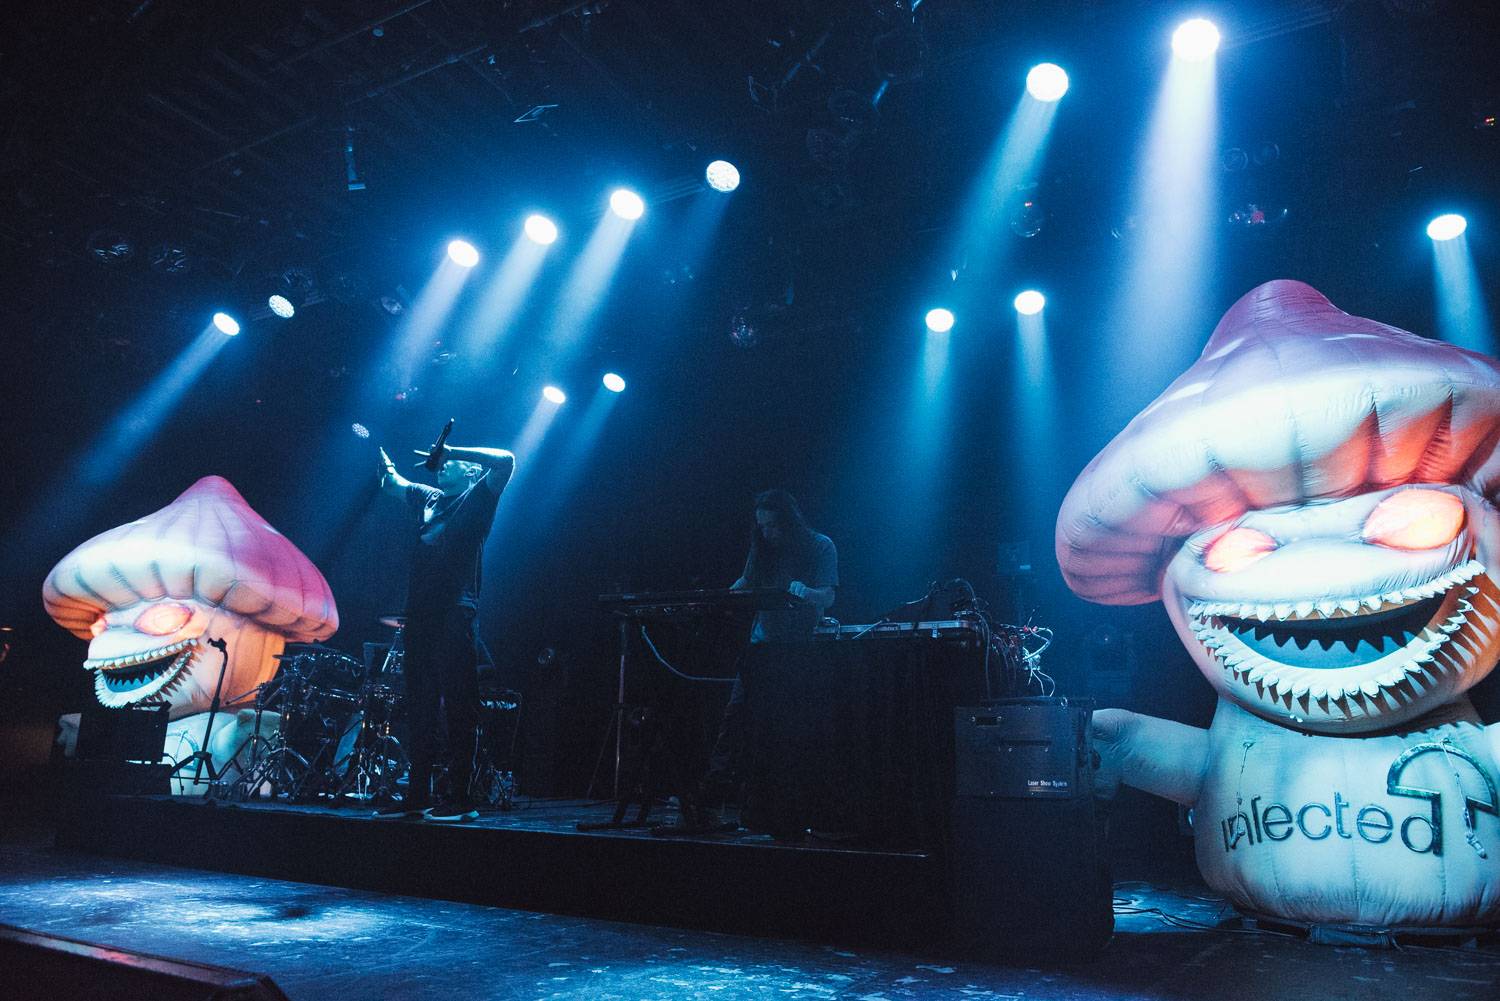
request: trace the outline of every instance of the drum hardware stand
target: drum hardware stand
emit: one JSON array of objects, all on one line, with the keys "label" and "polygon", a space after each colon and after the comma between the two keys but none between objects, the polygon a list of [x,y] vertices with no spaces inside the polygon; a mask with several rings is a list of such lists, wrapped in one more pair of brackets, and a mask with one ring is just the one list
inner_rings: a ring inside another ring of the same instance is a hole
[{"label": "drum hardware stand", "polygon": [[[300,690],[288,684],[288,673],[282,675],[258,689],[256,700],[256,720],[254,729],[248,741],[253,748],[251,763],[225,793],[225,799],[241,800],[254,798],[262,787],[268,786],[272,798],[280,796],[292,801],[299,797],[312,769],[308,761],[288,742],[286,728],[289,723],[294,727],[302,708],[291,703]],[[278,694],[283,696],[283,706],[276,732],[271,736],[262,736],[262,722],[267,703]],[[268,748],[262,755],[262,744]]]},{"label": "drum hardware stand", "polygon": [[216,717],[221,707],[222,686],[228,665],[227,642],[222,638],[208,638],[207,643],[221,653],[222,660],[200,749],[194,751],[173,766],[168,778],[175,777],[190,764],[196,765],[190,786],[195,787],[202,781],[205,764],[208,772],[208,787],[210,791],[217,786],[228,766],[227,761],[224,771],[216,770],[209,748]]},{"label": "drum hardware stand", "polygon": [[[225,771],[232,765],[238,767],[239,773],[234,782],[226,786],[221,784],[210,790],[209,795],[229,801],[242,801],[254,797],[258,784],[247,784],[247,777],[257,772],[262,753],[262,745],[275,746],[274,741],[262,735],[261,730],[264,711],[265,691],[275,686],[276,682],[266,682],[227,702],[230,707],[239,706],[253,691],[255,719],[251,735],[244,740],[226,762]],[[240,765],[240,758],[249,747],[249,761]]]},{"label": "drum hardware stand", "polygon": [[[332,793],[335,800],[348,796],[366,800],[385,800],[394,799],[401,774],[406,770],[406,754],[392,731],[391,711],[387,711],[378,723],[372,723],[369,710],[365,707],[353,749],[329,768],[327,774],[336,780],[342,768],[343,776]],[[361,699],[367,705],[375,699]]]}]

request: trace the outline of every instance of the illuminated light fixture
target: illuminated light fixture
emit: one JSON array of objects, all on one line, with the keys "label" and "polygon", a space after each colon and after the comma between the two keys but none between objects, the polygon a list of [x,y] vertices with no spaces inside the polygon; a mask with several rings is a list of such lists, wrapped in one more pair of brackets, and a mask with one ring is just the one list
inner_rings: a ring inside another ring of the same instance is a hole
[{"label": "illuminated light fixture", "polygon": [[1219,47],[1221,36],[1216,26],[1206,19],[1194,18],[1183,23],[1174,32],[1172,38],[1172,48],[1176,57],[1187,62],[1198,62],[1206,60],[1213,56]]},{"label": "illuminated light fixture", "polygon": [[542,214],[532,214],[526,218],[524,225],[525,235],[533,242],[540,245],[549,245],[555,242],[558,237],[558,229],[554,222]]},{"label": "illuminated light fixture", "polygon": [[602,379],[603,386],[612,393],[622,393],[626,387],[626,382],[620,375],[611,372],[605,374]]},{"label": "illuminated light fixture", "polygon": [[476,266],[480,258],[478,250],[471,244],[463,240],[453,240],[448,244],[447,251],[449,259],[459,266],[467,269]]},{"label": "illuminated light fixture", "polygon": [[1059,66],[1053,63],[1041,63],[1031,69],[1026,76],[1026,89],[1032,98],[1045,103],[1057,102],[1067,92],[1069,84],[1067,73]]},{"label": "illuminated light fixture", "polygon": [[1045,305],[1045,296],[1037,290],[1025,290],[1017,295],[1014,300],[1014,307],[1019,314],[1030,316],[1041,312]]},{"label": "illuminated light fixture", "polygon": [[274,315],[283,319],[291,319],[295,314],[295,307],[291,300],[280,294],[272,294],[267,301],[268,307]]},{"label": "illuminated light fixture", "polygon": [[559,388],[552,385],[547,385],[543,390],[542,395],[547,401],[557,405],[560,405],[566,402],[566,394]]},{"label": "illuminated light fixture", "polygon": [[955,316],[950,310],[943,308],[935,308],[928,311],[925,317],[926,326],[929,330],[936,333],[945,333],[952,329],[955,322]]},{"label": "illuminated light fixture", "polygon": [[235,318],[222,311],[214,314],[212,318],[213,326],[227,336],[236,336],[240,331],[240,324]]},{"label": "illuminated light fixture", "polygon": [[1456,238],[1464,233],[1467,227],[1467,222],[1464,216],[1457,214],[1450,213],[1441,215],[1433,219],[1426,227],[1426,233],[1432,240],[1440,242]]},{"label": "illuminated light fixture", "polygon": [[618,216],[627,220],[636,220],[642,217],[645,210],[645,204],[640,195],[628,189],[621,188],[614,191],[610,196],[609,202],[611,210]]},{"label": "illuminated light fixture", "polygon": [[734,165],[724,160],[714,160],[707,166],[705,174],[707,183],[713,190],[726,193],[734,191],[740,185],[740,173]]}]

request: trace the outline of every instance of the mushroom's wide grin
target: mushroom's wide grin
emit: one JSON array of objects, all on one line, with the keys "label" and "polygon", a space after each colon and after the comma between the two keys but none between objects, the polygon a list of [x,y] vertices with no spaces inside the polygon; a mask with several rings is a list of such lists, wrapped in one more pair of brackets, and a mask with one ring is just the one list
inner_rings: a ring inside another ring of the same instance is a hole
[{"label": "mushroom's wide grin", "polygon": [[199,637],[192,637],[168,645],[114,658],[90,658],[82,666],[95,672],[95,690],[100,703],[111,708],[117,708],[160,695],[168,695],[182,682],[197,650]]},{"label": "mushroom's wide grin", "polygon": [[1186,599],[1185,604],[1192,632],[1230,679],[1253,691],[1261,701],[1287,712],[1307,711],[1313,701],[1342,701],[1344,714],[1374,715],[1394,708],[1442,682],[1446,674],[1463,669],[1442,650],[1471,623],[1484,564],[1469,560],[1424,583],[1390,592],[1316,601],[1261,603]]}]

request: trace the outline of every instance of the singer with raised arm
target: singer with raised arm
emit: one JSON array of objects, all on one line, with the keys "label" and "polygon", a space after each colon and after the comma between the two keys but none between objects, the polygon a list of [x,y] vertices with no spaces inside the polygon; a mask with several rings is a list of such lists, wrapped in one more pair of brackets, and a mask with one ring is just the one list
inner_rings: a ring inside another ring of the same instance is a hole
[{"label": "singer with raised arm", "polygon": [[[450,420],[430,450],[417,452],[421,467],[436,474],[436,488],[401,477],[385,449],[380,449],[382,492],[405,501],[417,538],[410,568],[406,614],[404,673],[409,734],[408,745],[411,767],[405,802],[382,805],[377,815],[391,817],[424,817],[438,821],[460,821],[478,818],[470,788],[478,717],[477,659],[475,622],[481,583],[482,551],[493,521],[498,501],[515,468],[515,456],[498,448],[449,446],[445,442],[454,422]],[[433,805],[431,786],[438,741],[440,713],[447,724],[448,794],[443,802]]]}]

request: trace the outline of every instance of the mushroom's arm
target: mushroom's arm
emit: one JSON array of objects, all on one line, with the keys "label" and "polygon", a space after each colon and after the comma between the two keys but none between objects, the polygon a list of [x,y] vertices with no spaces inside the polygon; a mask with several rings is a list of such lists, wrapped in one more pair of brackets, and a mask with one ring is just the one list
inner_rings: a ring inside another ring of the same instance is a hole
[{"label": "mushroom's arm", "polygon": [[1105,794],[1112,794],[1119,782],[1191,807],[1198,797],[1208,767],[1209,747],[1207,730],[1119,709],[1104,709],[1093,714],[1092,735],[1095,749],[1100,757],[1100,771],[1097,784]]}]

